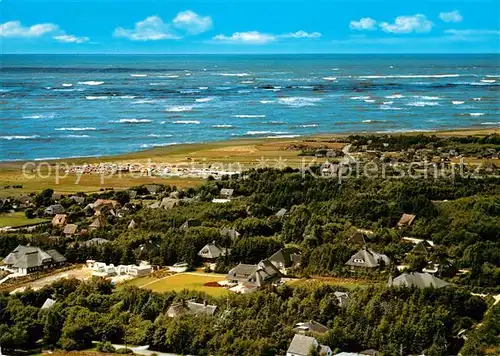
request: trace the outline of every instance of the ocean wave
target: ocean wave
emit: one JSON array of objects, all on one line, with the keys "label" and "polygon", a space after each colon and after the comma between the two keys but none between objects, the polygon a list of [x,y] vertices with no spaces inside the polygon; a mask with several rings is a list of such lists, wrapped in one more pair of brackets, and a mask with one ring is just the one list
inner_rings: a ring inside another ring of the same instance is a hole
[{"label": "ocean wave", "polygon": [[137,100],[133,102],[131,103],[133,104],[151,104],[156,103],[159,101],[155,99],[139,99],[141,100]]},{"label": "ocean wave", "polygon": [[179,92],[181,94],[193,94],[200,93],[200,90],[198,89],[180,89]]},{"label": "ocean wave", "polygon": [[123,99],[132,99],[136,98],[136,96],[130,95],[121,95],[123,96],[119,96],[118,98]]},{"label": "ocean wave", "polygon": [[177,121],[173,121],[174,124],[200,124],[200,121],[196,120],[179,120]]},{"label": "ocean wave", "polygon": [[60,128],[56,128],[55,131],[93,131],[97,130],[96,128],[92,127],[62,127]]},{"label": "ocean wave", "polygon": [[218,86],[220,87],[215,87],[216,90],[225,91],[233,89],[231,88],[233,87],[222,86]]},{"label": "ocean wave", "polygon": [[279,98],[278,101],[279,104],[295,107],[315,106],[317,102],[321,101],[321,98],[299,97],[289,97],[285,98]]},{"label": "ocean wave", "polygon": [[4,140],[24,140],[37,139],[41,137],[38,135],[25,136],[19,135],[14,135],[12,136],[1,136],[0,138]]},{"label": "ocean wave", "polygon": [[494,83],[497,81],[493,79],[483,79],[481,80],[480,81],[480,82],[485,83]]},{"label": "ocean wave", "polygon": [[196,102],[200,102],[201,103],[213,101],[216,98],[214,97],[206,97],[204,98],[199,98],[195,99]]},{"label": "ocean wave", "polygon": [[203,90],[207,90],[210,88],[206,86],[201,86],[199,87],[198,88],[198,89]]},{"label": "ocean wave", "polygon": [[390,106],[391,105],[381,105],[379,108],[382,110],[402,110],[402,108]]},{"label": "ocean wave", "polygon": [[480,101],[483,99],[480,97],[476,97],[478,98],[473,98],[472,100],[476,101]]},{"label": "ocean wave", "polygon": [[147,74],[130,74],[131,77],[147,77]]},{"label": "ocean wave", "polygon": [[368,96],[357,96],[353,97],[350,97],[351,100],[368,100],[372,97]]},{"label": "ocean wave", "polygon": [[373,103],[377,101],[373,99],[372,99],[365,99],[364,102],[369,103]]},{"label": "ocean wave", "polygon": [[141,148],[161,147],[163,147],[173,145],[177,145],[181,143],[176,142],[172,142],[170,143],[163,143],[145,144],[141,144]]},{"label": "ocean wave", "polygon": [[377,124],[389,123],[393,121],[387,120],[380,120],[370,119],[366,119],[368,120],[363,120],[362,123]]},{"label": "ocean wave", "polygon": [[391,105],[395,102],[391,101],[385,101],[381,103],[384,105]]},{"label": "ocean wave", "polygon": [[424,100],[432,100],[430,101],[437,100],[442,100],[442,98],[441,97],[433,96],[427,96],[423,95],[425,96],[414,96],[412,97]]},{"label": "ocean wave", "polygon": [[91,136],[87,135],[67,135],[64,137],[71,138],[87,138]]},{"label": "ocean wave", "polygon": [[67,88],[66,89],[62,88],[56,88],[52,90],[55,92],[68,92],[79,91],[83,91],[83,89]]},{"label": "ocean wave", "polygon": [[265,115],[246,115],[242,114],[244,115],[234,115],[231,117],[238,118],[264,118],[267,116]]},{"label": "ocean wave", "polygon": [[251,90],[247,89],[240,89],[242,90],[238,90],[237,93],[240,94],[246,94],[251,93]]},{"label": "ocean wave", "polygon": [[251,75],[248,73],[217,73],[216,75],[231,77],[246,77]]},{"label": "ocean wave", "polygon": [[78,84],[83,85],[95,86],[104,84],[104,82],[102,81],[85,81],[81,82],[78,82]]},{"label": "ocean wave", "polygon": [[324,77],[321,79],[328,81],[335,81],[338,79],[335,77]]},{"label": "ocean wave", "polygon": [[252,80],[244,80],[246,81],[241,81],[241,84],[252,84],[255,82]]},{"label": "ocean wave", "polygon": [[500,122],[482,122],[481,125],[500,125]]},{"label": "ocean wave", "polygon": [[392,94],[394,95],[385,96],[385,98],[390,99],[399,99],[405,97],[404,95],[400,94]]},{"label": "ocean wave", "polygon": [[413,102],[405,104],[408,106],[418,107],[433,106],[439,106],[439,103],[431,101],[416,101],[418,102]]},{"label": "ocean wave", "polygon": [[396,79],[401,78],[401,79],[422,78],[448,78],[459,77],[462,75],[458,74],[437,74],[435,75],[376,75],[360,76],[357,78],[368,79]]},{"label": "ocean wave", "polygon": [[469,113],[470,116],[476,117],[480,116],[484,116],[484,113],[479,112],[477,113]]},{"label": "ocean wave", "polygon": [[247,131],[244,135],[250,136],[261,135],[266,135],[272,134],[277,135],[281,135],[290,134],[287,132],[283,132],[279,131],[275,132],[271,131]]},{"label": "ocean wave", "polygon": [[153,137],[157,138],[164,137],[171,137],[174,135],[168,134],[149,134],[148,137]]},{"label": "ocean wave", "polygon": [[273,138],[296,138],[301,136],[296,134],[292,134],[290,135],[283,135],[267,136],[266,138],[272,139]]},{"label": "ocean wave", "polygon": [[307,128],[314,127],[318,127],[318,125],[316,124],[305,124],[301,125],[298,125],[298,127]]},{"label": "ocean wave", "polygon": [[186,105],[182,106],[182,105],[180,106],[172,106],[165,109],[165,111],[170,112],[185,112],[192,111],[193,107],[193,106]]},{"label": "ocean wave", "polygon": [[119,123],[136,124],[144,123],[148,123],[152,122],[151,120],[147,119],[119,119],[121,120],[114,121],[112,122]]},{"label": "ocean wave", "polygon": [[452,101],[452,104],[455,105],[460,105],[465,103],[465,101]]},{"label": "ocean wave", "polygon": [[273,100],[261,100],[260,103],[265,104],[270,104],[276,102]]},{"label": "ocean wave", "polygon": [[220,124],[216,125],[212,125],[212,128],[233,128],[233,125],[227,124]]},{"label": "ocean wave", "polygon": [[23,119],[50,119],[55,117],[56,116],[52,113],[53,114],[47,114],[31,115],[23,116]]},{"label": "ocean wave", "polygon": [[179,78],[179,75],[159,75],[156,77],[165,78]]},{"label": "ocean wave", "polygon": [[109,96],[86,96],[86,99],[89,100],[105,100],[109,99]]},{"label": "ocean wave", "polygon": [[62,83],[61,86],[66,87],[71,87],[74,85],[70,83]]},{"label": "ocean wave", "polygon": [[265,122],[262,122],[262,124],[277,125],[281,125],[285,123],[286,122],[280,121],[269,121]]}]

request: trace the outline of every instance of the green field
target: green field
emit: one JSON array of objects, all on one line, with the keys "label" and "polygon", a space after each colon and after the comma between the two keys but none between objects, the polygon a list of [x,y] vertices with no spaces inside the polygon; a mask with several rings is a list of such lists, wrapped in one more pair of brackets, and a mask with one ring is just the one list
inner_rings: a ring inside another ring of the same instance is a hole
[{"label": "green field", "polygon": [[228,292],[224,287],[218,287],[206,286],[203,284],[210,282],[217,282],[225,279],[225,275],[220,274],[184,273],[179,273],[159,279],[151,276],[137,278],[126,282],[119,286],[136,286],[140,288],[148,289],[159,293],[172,291],[179,292],[185,289],[204,292],[212,296],[221,296]]},{"label": "green field", "polygon": [[13,213],[4,213],[0,214],[0,227],[6,227],[8,226],[13,227],[17,227],[27,225],[31,225],[35,224],[50,221],[47,219],[40,218],[28,219],[26,218],[24,212],[15,212]]},{"label": "green field", "polygon": [[368,286],[374,282],[372,281],[367,281],[359,279],[346,278],[324,277],[315,277],[311,279],[295,279],[287,282],[290,284],[296,286],[304,284],[318,283],[322,283],[337,286],[343,287],[347,289],[351,290],[355,289],[359,287],[364,288]]}]

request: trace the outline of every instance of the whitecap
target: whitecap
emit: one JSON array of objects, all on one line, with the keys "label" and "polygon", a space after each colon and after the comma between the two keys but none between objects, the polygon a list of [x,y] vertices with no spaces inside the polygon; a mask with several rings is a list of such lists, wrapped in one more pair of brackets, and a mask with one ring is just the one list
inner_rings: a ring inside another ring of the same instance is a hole
[{"label": "whitecap", "polygon": [[147,77],[147,74],[130,74],[131,77]]},{"label": "whitecap", "polygon": [[151,99],[139,99],[141,100],[137,100],[133,102],[131,103],[133,104],[151,104],[159,102],[157,101],[159,100]]},{"label": "whitecap", "polygon": [[31,115],[23,116],[23,119],[42,119],[49,118],[47,119],[53,118],[56,116],[53,114],[40,114],[38,115]]},{"label": "whitecap", "polygon": [[240,94],[247,94],[251,92],[251,90],[245,89],[241,89],[243,90],[238,90],[237,93]]},{"label": "whitecap", "polygon": [[198,89],[181,89],[180,88],[179,93],[184,94],[191,94],[198,93],[201,91]]},{"label": "whitecap", "polygon": [[81,82],[78,82],[78,84],[83,85],[95,86],[104,84],[104,82],[102,81],[85,81]]},{"label": "whitecap", "polygon": [[381,105],[379,108],[382,110],[402,110],[402,109],[397,107],[393,107],[389,105]]},{"label": "whitecap", "polygon": [[335,77],[324,77],[323,80],[330,81],[335,81],[338,79]]},{"label": "whitecap", "polygon": [[204,98],[198,98],[194,100],[197,102],[203,103],[205,102],[209,102],[215,99],[215,97],[206,97]]},{"label": "whitecap", "polygon": [[210,87],[205,86],[201,86],[197,89],[204,90],[206,90]]},{"label": "whitecap", "polygon": [[97,129],[93,127],[63,127],[61,128],[57,128],[54,130],[59,131],[94,131]]},{"label": "whitecap", "polygon": [[171,137],[174,135],[168,134],[149,134],[148,137],[157,137],[155,138],[164,137]]},{"label": "whitecap", "polygon": [[276,102],[273,100],[261,100],[260,103],[264,104],[268,104]]},{"label": "whitecap", "polygon": [[395,102],[391,101],[384,101],[383,104],[386,105],[391,105]]},{"label": "whitecap", "polygon": [[460,105],[465,103],[465,101],[452,101],[452,104],[455,105]]},{"label": "whitecap", "polygon": [[359,78],[366,79],[393,79],[400,78],[404,79],[415,78],[445,78],[460,77],[460,74],[438,74],[434,75],[377,75],[359,76]]},{"label": "whitecap", "polygon": [[417,102],[413,102],[405,104],[408,106],[420,107],[431,106],[439,106],[439,103],[430,101],[426,101],[422,102],[418,101]]},{"label": "whitecap", "polygon": [[266,138],[272,139],[273,138],[293,138],[300,137],[300,135],[277,135],[273,136],[267,136]]},{"label": "whitecap", "polygon": [[120,123],[129,123],[134,124],[145,123],[149,123],[152,121],[148,119],[121,119],[117,121],[113,121],[113,122]]},{"label": "whitecap", "polygon": [[373,103],[377,101],[373,99],[372,99],[365,99],[364,102],[369,103]]},{"label": "whitecap", "polygon": [[500,123],[500,122],[482,122],[481,125],[499,125]]},{"label": "whitecap", "polygon": [[356,97],[352,97],[349,99],[354,100],[368,100],[372,97],[368,96],[354,96]]},{"label": "whitecap", "polygon": [[483,113],[469,113],[470,116],[475,116],[473,117],[482,116],[485,114]]},{"label": "whitecap", "polygon": [[278,99],[278,103],[289,106],[296,107],[315,106],[317,102],[321,101],[321,98],[299,97],[288,97],[286,98],[280,98]]},{"label": "whitecap", "polygon": [[66,87],[71,87],[74,85],[70,83],[62,83],[61,86]]},{"label": "whitecap", "polygon": [[476,101],[480,101],[483,99],[480,97],[476,97],[478,98],[473,98],[472,100]]},{"label": "whitecap", "polygon": [[123,95],[118,97],[121,99],[132,99],[136,98],[136,96],[130,95]]},{"label": "whitecap", "polygon": [[174,142],[171,143],[163,143],[145,144],[141,144],[141,148],[159,147],[161,147],[173,145],[177,145],[180,143]]},{"label": "whitecap", "polygon": [[385,96],[385,98],[390,99],[399,99],[404,97],[404,95],[398,94],[392,94],[394,95]]},{"label": "whitecap", "polygon": [[73,138],[87,138],[91,136],[87,135],[67,135],[64,137]]},{"label": "whitecap", "polygon": [[173,121],[174,124],[200,124],[200,121],[196,120],[179,120],[177,121]]},{"label": "whitecap", "polygon": [[1,139],[6,140],[23,140],[36,139],[40,137],[39,135],[24,136],[22,135],[15,135],[11,136],[1,136]]},{"label": "whitecap", "polygon": [[246,77],[251,75],[248,73],[220,73],[216,74],[216,75],[232,77]]},{"label": "whitecap", "polygon": [[414,98],[418,98],[424,100],[431,100],[431,101],[435,100],[439,100],[443,99],[441,97],[433,96],[413,96]]},{"label": "whitecap", "polygon": [[241,84],[252,84],[255,82],[251,80],[247,80],[245,81],[241,81]]},{"label": "whitecap", "polygon": [[158,77],[165,78],[179,78],[179,75],[158,75]]},{"label": "whitecap", "polygon": [[109,96],[86,96],[86,99],[89,100],[105,100],[109,99]]},{"label": "whitecap", "polygon": [[233,128],[233,125],[225,124],[220,124],[216,125],[212,125],[212,128]]},{"label": "whitecap", "polygon": [[194,106],[185,105],[183,106],[172,106],[165,109],[165,111],[170,112],[183,112],[192,111],[193,107]]},{"label": "whitecap", "polygon": [[238,118],[264,118],[267,116],[265,115],[248,115],[242,114],[244,115],[233,115],[233,117]]},{"label": "whitecap", "polygon": [[479,80],[483,83],[494,83],[497,81],[493,79],[481,79],[483,80]]},{"label": "whitecap", "polygon": [[300,127],[305,128],[312,127],[318,127],[318,125],[316,124],[305,124],[297,126]]}]

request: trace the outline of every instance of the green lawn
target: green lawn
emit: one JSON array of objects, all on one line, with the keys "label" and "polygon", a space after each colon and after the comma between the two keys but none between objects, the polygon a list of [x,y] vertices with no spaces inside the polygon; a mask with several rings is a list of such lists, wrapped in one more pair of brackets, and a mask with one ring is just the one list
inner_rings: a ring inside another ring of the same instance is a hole
[{"label": "green lawn", "polygon": [[204,292],[213,296],[221,296],[228,292],[225,288],[221,287],[206,286],[203,284],[210,282],[217,282],[225,279],[225,275],[217,274],[200,274],[181,273],[159,279],[151,276],[138,278],[128,281],[119,286],[136,286],[140,288],[148,289],[160,293],[174,291],[179,292],[185,289]]},{"label": "green lawn", "polygon": [[0,227],[4,227],[8,226],[15,227],[40,223],[50,221],[47,219],[41,218],[27,219],[24,214],[24,212],[16,212],[12,213],[4,213],[0,214]]}]

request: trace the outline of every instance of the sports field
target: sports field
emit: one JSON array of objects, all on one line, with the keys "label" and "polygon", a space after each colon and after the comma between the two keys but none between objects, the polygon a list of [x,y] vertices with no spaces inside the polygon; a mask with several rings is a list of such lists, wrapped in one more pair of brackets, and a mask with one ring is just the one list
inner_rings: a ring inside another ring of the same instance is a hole
[{"label": "sports field", "polygon": [[[212,296],[221,296],[228,292],[225,288],[216,286],[214,282],[218,282],[225,279],[225,275],[219,274],[208,274],[193,272],[188,272],[186,273],[180,273],[160,278],[150,276],[138,278],[126,282],[120,285],[123,286],[137,286],[137,287],[151,290],[155,292],[168,292],[172,291],[179,292],[185,289],[204,292]],[[210,286],[205,284],[210,283]]]}]

